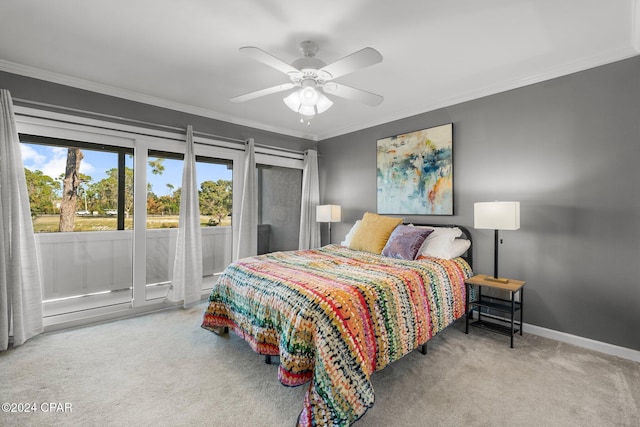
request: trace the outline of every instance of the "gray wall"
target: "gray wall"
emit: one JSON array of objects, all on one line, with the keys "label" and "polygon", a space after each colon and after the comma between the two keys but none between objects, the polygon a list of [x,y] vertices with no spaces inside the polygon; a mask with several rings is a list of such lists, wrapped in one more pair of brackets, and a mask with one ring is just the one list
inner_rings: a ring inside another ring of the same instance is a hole
[{"label": "gray wall", "polygon": [[[473,227],[473,203],[479,201],[516,200],[521,202],[521,230],[503,232],[504,243],[500,248],[500,275],[527,280],[525,292],[525,322],[530,324],[640,351],[640,169],[640,58],[637,57],[560,78],[407,118],[320,142],[321,202],[343,205],[343,223],[333,225],[333,241],[339,241],[364,211],[376,212],[376,139],[452,122],[454,126],[454,216],[405,217],[407,221],[434,223],[456,223]],[[493,230],[473,230],[475,272],[493,273]],[[417,91],[416,96],[428,96]]]}]

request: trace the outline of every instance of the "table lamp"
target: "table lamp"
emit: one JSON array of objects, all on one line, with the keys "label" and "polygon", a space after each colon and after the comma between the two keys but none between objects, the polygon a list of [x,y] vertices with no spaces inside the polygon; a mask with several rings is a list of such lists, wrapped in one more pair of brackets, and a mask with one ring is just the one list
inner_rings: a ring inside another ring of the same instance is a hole
[{"label": "table lamp", "polygon": [[498,257],[499,235],[499,230],[516,230],[520,228],[520,202],[502,202],[497,201],[493,202],[480,202],[474,203],[474,228],[479,229],[495,229],[495,235],[494,272],[494,277],[487,277],[487,280],[503,283],[508,283],[509,280],[498,276]]},{"label": "table lamp", "polygon": [[331,244],[331,222],[341,222],[341,206],[337,205],[318,205],[316,209],[316,222],[328,222],[329,242]]}]

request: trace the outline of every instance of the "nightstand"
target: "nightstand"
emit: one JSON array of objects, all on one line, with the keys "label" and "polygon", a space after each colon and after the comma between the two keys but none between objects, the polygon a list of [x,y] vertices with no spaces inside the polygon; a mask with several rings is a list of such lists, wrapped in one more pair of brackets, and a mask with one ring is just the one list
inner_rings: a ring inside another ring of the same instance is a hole
[{"label": "nightstand", "polygon": [[[487,329],[509,336],[511,348],[513,348],[513,337],[518,331],[522,336],[523,314],[523,290],[526,282],[507,278],[506,282],[500,281],[492,281],[492,276],[482,275],[475,275],[465,281],[466,287],[466,318],[465,333],[468,334],[469,324]],[[510,292],[510,300],[482,294],[482,287],[491,288]],[[475,300],[470,301],[470,286],[477,286],[477,294]],[[470,315],[476,310],[479,318],[470,324]],[[516,294],[519,294],[519,301],[516,301]],[[518,320],[515,319],[518,313]],[[488,317],[491,321],[485,320]],[[496,312],[503,315],[495,314]]]}]

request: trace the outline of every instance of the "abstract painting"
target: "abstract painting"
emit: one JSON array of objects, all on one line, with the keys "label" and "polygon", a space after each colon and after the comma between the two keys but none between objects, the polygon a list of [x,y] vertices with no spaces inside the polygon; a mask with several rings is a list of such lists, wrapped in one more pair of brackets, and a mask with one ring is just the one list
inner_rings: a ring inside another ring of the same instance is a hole
[{"label": "abstract painting", "polygon": [[432,215],[453,215],[453,123],[377,140],[377,211],[381,214]]}]

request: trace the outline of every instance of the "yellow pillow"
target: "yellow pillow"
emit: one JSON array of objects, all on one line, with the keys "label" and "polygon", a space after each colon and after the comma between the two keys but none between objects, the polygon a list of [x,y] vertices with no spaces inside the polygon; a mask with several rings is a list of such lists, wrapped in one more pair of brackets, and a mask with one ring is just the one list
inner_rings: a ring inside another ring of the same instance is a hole
[{"label": "yellow pillow", "polygon": [[370,252],[380,254],[396,226],[402,223],[402,218],[395,218],[383,216],[372,213],[366,212],[359,226],[353,236],[349,245],[350,249]]}]

